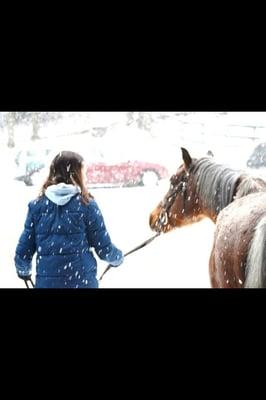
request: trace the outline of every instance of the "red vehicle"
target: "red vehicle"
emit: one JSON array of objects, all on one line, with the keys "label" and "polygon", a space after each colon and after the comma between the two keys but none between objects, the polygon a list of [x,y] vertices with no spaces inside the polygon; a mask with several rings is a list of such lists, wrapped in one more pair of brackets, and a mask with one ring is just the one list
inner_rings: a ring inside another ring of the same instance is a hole
[{"label": "red vehicle", "polygon": [[87,175],[89,186],[95,185],[122,186],[153,185],[158,184],[159,180],[169,178],[169,171],[163,166],[156,163],[137,161],[128,161],[117,163],[109,164],[102,162],[88,164]]},{"label": "red vehicle", "polygon": [[[87,183],[89,187],[102,186],[121,186],[156,185],[162,179],[169,178],[169,172],[165,167],[155,162],[141,161],[137,161],[132,158],[128,161],[124,161],[124,157],[120,154],[116,154],[112,151],[105,155],[96,149],[90,149],[90,152],[86,151],[86,162],[88,166],[87,173]],[[23,156],[21,151],[17,156],[15,161],[19,168],[15,179],[24,181],[26,185],[32,185],[41,184],[47,174],[51,159],[56,154],[56,150],[44,149],[36,150],[24,151]]]}]

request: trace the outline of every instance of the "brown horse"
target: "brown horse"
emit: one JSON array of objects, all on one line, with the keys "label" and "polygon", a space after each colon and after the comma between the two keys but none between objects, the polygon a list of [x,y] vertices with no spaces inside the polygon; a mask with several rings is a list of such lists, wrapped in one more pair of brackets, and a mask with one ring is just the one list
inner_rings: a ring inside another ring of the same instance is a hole
[{"label": "brown horse", "polygon": [[150,226],[152,230],[165,233],[177,228],[199,221],[206,217],[210,218],[216,225],[214,240],[209,262],[209,270],[211,286],[217,288],[266,287],[266,183],[263,179],[253,177],[242,171],[238,171],[216,163],[211,159],[206,157],[197,159],[192,158],[186,149],[182,148],[183,163],[170,179],[170,187],[164,198],[150,214]]}]

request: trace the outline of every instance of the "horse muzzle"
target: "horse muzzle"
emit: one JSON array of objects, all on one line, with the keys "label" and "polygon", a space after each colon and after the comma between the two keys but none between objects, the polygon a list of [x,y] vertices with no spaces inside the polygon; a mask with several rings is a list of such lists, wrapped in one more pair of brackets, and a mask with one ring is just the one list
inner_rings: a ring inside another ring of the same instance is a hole
[{"label": "horse muzzle", "polygon": [[153,231],[160,233],[165,231],[165,228],[168,223],[168,216],[166,211],[162,210],[159,215],[160,216],[152,214],[151,213],[149,224],[150,222],[150,226]]}]

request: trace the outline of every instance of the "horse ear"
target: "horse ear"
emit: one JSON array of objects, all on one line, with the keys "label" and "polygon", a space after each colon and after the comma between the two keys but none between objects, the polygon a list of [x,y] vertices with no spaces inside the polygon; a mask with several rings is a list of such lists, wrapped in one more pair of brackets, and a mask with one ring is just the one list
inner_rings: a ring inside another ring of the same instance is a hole
[{"label": "horse ear", "polygon": [[183,160],[186,168],[189,168],[190,164],[191,166],[192,159],[189,153],[186,149],[181,147]]}]

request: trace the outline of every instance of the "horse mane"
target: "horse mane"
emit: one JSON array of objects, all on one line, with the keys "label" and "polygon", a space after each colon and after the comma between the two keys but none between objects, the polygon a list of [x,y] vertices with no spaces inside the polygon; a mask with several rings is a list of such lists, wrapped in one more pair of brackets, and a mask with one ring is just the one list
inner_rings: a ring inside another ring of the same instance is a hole
[{"label": "horse mane", "polygon": [[217,214],[230,203],[234,200],[234,196],[239,182],[242,175],[240,171],[234,170],[221,164],[217,164],[208,158],[194,159],[190,172],[194,173],[196,178],[196,192],[205,207]]},{"label": "horse mane", "polygon": [[262,191],[266,191],[266,181],[261,178],[248,175],[247,173],[241,170],[236,170],[221,164],[217,164],[208,158],[204,157],[199,159],[193,159],[193,163],[190,170],[196,177],[196,190],[197,194],[201,199],[204,206],[217,214],[218,213],[235,199],[245,196],[251,193]]},{"label": "horse mane", "polygon": [[255,192],[266,191],[266,182],[261,178],[257,178],[243,174],[241,178],[236,194],[235,198],[239,198]]}]

